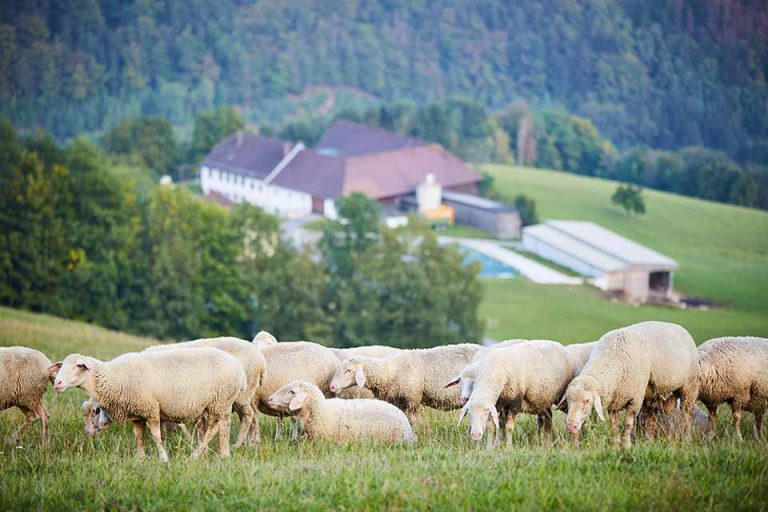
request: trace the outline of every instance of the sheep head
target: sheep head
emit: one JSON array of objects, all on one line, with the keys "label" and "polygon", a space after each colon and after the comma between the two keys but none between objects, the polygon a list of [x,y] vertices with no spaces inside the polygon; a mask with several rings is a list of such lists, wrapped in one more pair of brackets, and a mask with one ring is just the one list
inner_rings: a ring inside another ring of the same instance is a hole
[{"label": "sheep head", "polygon": [[567,420],[566,427],[568,431],[575,434],[579,432],[584,422],[590,414],[593,405],[599,418],[604,421],[605,419],[602,406],[600,394],[602,390],[600,384],[594,377],[587,375],[580,375],[571,382],[566,391],[564,398],[568,404]]}]

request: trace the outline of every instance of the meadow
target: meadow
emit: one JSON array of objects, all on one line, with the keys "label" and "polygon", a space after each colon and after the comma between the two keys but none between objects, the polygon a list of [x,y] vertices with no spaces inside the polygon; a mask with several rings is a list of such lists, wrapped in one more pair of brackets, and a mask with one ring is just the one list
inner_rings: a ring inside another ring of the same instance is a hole
[{"label": "meadow", "polygon": [[[116,425],[97,439],[84,436],[79,406],[86,394],[76,389],[57,395],[50,389],[45,398],[51,417],[51,444],[46,448],[39,447],[39,428],[29,428],[18,447],[0,446],[0,510],[217,510],[236,507],[299,510],[353,509],[357,510],[534,509],[611,510],[615,509],[762,510],[768,502],[768,444],[751,439],[752,417],[744,417],[745,443],[739,444],[732,439],[728,413],[720,416],[719,439],[709,443],[698,437],[690,444],[662,440],[637,442],[630,451],[620,452],[611,446],[604,424],[591,428],[580,448],[570,446],[564,434],[564,415],[555,414],[555,445],[547,449],[538,442],[532,417],[519,421],[513,446],[492,450],[473,444],[456,424],[457,414],[429,411],[417,429],[418,442],[413,446],[336,446],[323,443],[273,441],[274,421],[262,416],[262,441],[258,448],[236,452],[230,460],[219,460],[213,453],[198,461],[189,460],[190,447],[181,435],[169,434],[167,440],[171,462],[162,466],[148,440],[148,460],[134,460],[134,439],[129,425]],[[21,344],[40,349],[54,360],[76,351],[107,358],[126,351],[139,350],[155,342],[67,320],[0,307],[0,346]],[[15,410],[0,412],[0,439],[6,439],[22,416]]]},{"label": "meadow", "polygon": [[768,212],[711,202],[647,189],[643,191],[647,214],[628,217],[618,206],[611,204],[610,197],[616,187],[616,182],[561,172],[499,165],[482,165],[478,169],[492,176],[497,190],[510,198],[521,192],[535,199],[540,220],[563,219],[592,221],[676,259],[681,266],[674,276],[674,287],[686,295],[705,298],[719,305],[709,310],[685,310],[677,308],[626,305],[606,301],[599,290],[588,286],[537,286],[522,278],[486,281],[486,295],[481,309],[487,321],[487,334],[498,339],[513,337],[546,337],[570,342],[596,339],[608,330],[642,320],[655,319],[677,322],[689,329],[699,343],[713,337],[727,335],[749,335],[768,336]]}]

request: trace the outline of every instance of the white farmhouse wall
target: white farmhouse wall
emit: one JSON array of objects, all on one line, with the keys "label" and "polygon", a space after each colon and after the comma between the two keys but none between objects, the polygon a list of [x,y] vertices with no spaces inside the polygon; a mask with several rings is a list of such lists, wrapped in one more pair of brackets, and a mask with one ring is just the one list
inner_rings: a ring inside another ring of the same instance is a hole
[{"label": "white farmhouse wall", "polygon": [[283,217],[290,218],[308,215],[312,210],[312,197],[308,194],[273,185],[266,185],[260,180],[234,173],[224,171],[206,166],[201,166],[201,187],[204,194],[214,191],[218,192],[235,202],[245,201],[269,212]]}]

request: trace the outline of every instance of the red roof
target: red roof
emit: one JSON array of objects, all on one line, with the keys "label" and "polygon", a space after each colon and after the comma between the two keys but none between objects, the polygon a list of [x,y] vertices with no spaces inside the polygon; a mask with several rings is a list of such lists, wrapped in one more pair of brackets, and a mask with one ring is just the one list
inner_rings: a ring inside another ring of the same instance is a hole
[{"label": "red roof", "polygon": [[323,134],[320,140],[315,146],[318,152],[333,156],[348,157],[425,145],[424,141],[407,137],[378,128],[356,123],[346,120],[336,120]]}]

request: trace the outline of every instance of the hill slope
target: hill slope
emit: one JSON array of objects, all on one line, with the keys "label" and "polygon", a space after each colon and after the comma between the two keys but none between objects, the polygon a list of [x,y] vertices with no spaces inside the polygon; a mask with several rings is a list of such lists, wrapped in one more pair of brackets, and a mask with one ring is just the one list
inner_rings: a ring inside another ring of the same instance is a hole
[{"label": "hill slope", "polygon": [[617,183],[559,172],[485,164],[480,169],[494,177],[496,188],[507,196],[523,193],[535,198],[540,219],[568,219],[593,221],[674,258],[680,263],[680,269],[674,276],[674,286],[687,294],[707,298],[726,306],[710,311],[697,311],[652,307],[636,307],[608,303],[597,290],[587,287],[538,287],[519,279],[488,282],[483,311],[489,322],[489,335],[501,338],[516,336],[531,337],[547,336],[570,341],[593,339],[609,329],[641,320],[656,319],[678,322],[687,327],[699,342],[715,336],[745,334],[768,336],[768,213],[649,190],[643,191],[648,213],[639,217],[628,217],[609,201]]}]

